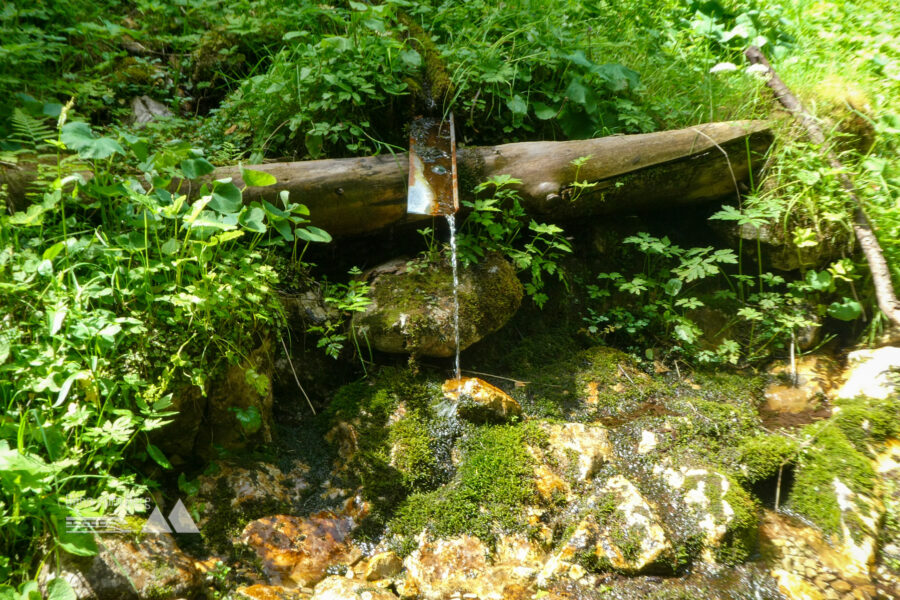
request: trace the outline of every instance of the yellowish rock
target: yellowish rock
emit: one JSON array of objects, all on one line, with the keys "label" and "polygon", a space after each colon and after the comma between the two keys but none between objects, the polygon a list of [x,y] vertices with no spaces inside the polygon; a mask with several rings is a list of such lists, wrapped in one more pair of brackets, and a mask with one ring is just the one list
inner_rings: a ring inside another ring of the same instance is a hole
[{"label": "yellowish rock", "polygon": [[900,347],[887,346],[876,349],[868,349],[851,352],[848,356],[848,368],[844,375],[845,383],[834,393],[838,399],[850,399],[860,396],[866,396],[878,399],[885,399],[899,391],[895,374],[900,368]]},{"label": "yellowish rock", "polygon": [[521,408],[519,404],[502,390],[491,384],[478,378],[470,377],[466,377],[458,379],[451,379],[444,382],[442,389],[444,396],[451,400],[458,402],[458,411],[460,416],[475,421],[505,421],[521,415]]},{"label": "yellowish rock", "polygon": [[544,429],[547,433],[547,446],[555,461],[560,465],[564,472],[572,472],[576,481],[584,481],[592,477],[603,464],[612,458],[613,452],[606,428],[599,424],[566,423],[545,425]]},{"label": "yellowish rock", "polygon": [[390,592],[346,577],[332,575],[321,581],[315,588],[312,600],[396,600],[397,596]]},{"label": "yellowish rock", "polygon": [[237,598],[251,600],[300,600],[310,597],[295,589],[289,589],[279,586],[272,586],[260,584],[242,587],[236,590]]},{"label": "yellowish rock", "polygon": [[401,559],[393,552],[384,552],[375,555],[370,559],[365,574],[365,580],[370,581],[384,579],[396,576],[402,570],[403,566]]},{"label": "yellowish rock", "polygon": [[337,515],[329,511],[324,511],[306,518],[283,515],[275,515],[250,522],[243,531],[242,541],[255,551],[271,584],[293,587],[312,586],[325,578],[327,567],[339,562],[345,562],[350,550],[346,540],[354,525],[353,517]]},{"label": "yellowish rock", "polygon": [[813,585],[805,580],[800,576],[781,569],[776,569],[771,573],[778,583],[779,591],[783,594],[790,600],[825,600],[823,593]]}]

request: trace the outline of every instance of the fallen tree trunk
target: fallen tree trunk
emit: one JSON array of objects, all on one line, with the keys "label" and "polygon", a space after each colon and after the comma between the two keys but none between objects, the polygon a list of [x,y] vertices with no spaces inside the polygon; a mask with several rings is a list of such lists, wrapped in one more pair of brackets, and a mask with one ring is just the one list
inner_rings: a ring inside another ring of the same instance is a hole
[{"label": "fallen tree trunk", "polygon": [[[772,136],[767,123],[758,120],[703,124],[688,129],[560,142],[523,142],[490,147],[461,148],[458,152],[459,188],[464,200],[478,183],[494,175],[507,174],[518,179],[523,207],[532,214],[561,219],[669,208],[714,200],[739,193],[738,184],[747,180],[751,168],[762,164],[761,157],[771,144]],[[248,188],[243,194],[247,201],[263,198],[276,202],[280,191],[288,190],[291,201],[305,204],[310,210],[312,223],[337,236],[369,233],[393,225],[432,217],[406,214],[408,159],[405,154],[265,164],[250,167],[274,175],[278,181],[274,186]],[[35,176],[27,170],[15,169],[1,175],[0,183],[7,182],[11,206],[21,209],[29,177]],[[231,178],[239,187],[243,187],[239,166],[217,168],[207,179]],[[199,191],[201,182],[182,182],[181,191],[193,195]],[[573,159],[591,156],[579,169],[572,164]],[[578,181],[589,183],[590,187],[573,186],[577,174]]]},{"label": "fallen tree trunk", "polygon": [[[461,148],[458,152],[459,188],[464,199],[478,183],[494,175],[507,174],[522,181],[518,188],[527,212],[561,219],[613,213],[632,212],[703,202],[735,194],[738,183],[747,180],[752,162],[764,154],[773,139],[767,124],[758,120],[707,124],[675,131],[560,142],[523,142],[490,147]],[[432,218],[424,215],[406,215],[408,160],[405,153],[400,155],[263,164],[251,167],[274,175],[279,182],[271,187],[246,189],[245,198],[275,198],[282,189],[291,192],[291,200],[308,206],[313,223],[335,235],[362,234],[409,221]],[[242,188],[239,167],[217,168],[211,178],[230,177]],[[576,168],[571,161],[584,156],[592,156],[578,171],[578,180],[596,185],[590,188],[573,188]]]},{"label": "fallen tree trunk", "polygon": [[750,64],[759,64],[766,68],[768,78],[766,84],[772,91],[776,98],[804,127],[810,140],[822,148],[830,165],[838,175],[839,182],[847,195],[854,202],[853,229],[868,264],[873,280],[877,304],[895,327],[900,327],[900,301],[897,297],[892,284],[890,270],[871,223],[855,190],[854,184],[847,174],[846,170],[833,151],[825,148],[826,139],[822,129],[778,76],[758,47],[751,46],[744,52]]}]

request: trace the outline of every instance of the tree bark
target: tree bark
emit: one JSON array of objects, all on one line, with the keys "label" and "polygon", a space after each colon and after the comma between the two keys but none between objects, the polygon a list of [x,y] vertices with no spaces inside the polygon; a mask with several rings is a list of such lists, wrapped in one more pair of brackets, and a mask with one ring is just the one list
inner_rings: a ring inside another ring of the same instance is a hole
[{"label": "tree bark", "polygon": [[[747,180],[751,169],[763,164],[761,159],[773,139],[767,123],[759,120],[703,124],[680,130],[559,142],[523,142],[490,147],[461,148],[458,152],[459,186],[462,199],[471,198],[471,190],[480,182],[494,175],[507,174],[522,181],[517,186],[525,210],[532,214],[557,220],[664,209],[710,201],[739,194],[739,184]],[[248,167],[273,174],[279,182],[271,187],[245,189],[246,202],[264,198],[277,204],[280,191],[289,191],[291,201],[303,203],[310,209],[312,223],[339,237],[374,232],[389,226],[432,217],[406,214],[408,159],[405,153],[395,155],[264,164]],[[0,182],[16,182],[10,194],[11,204],[21,210],[29,172],[14,168],[5,175],[0,169]],[[243,187],[239,166],[219,167],[207,179],[231,178],[239,187]],[[202,182],[182,182],[180,190],[190,196],[196,195]],[[571,164],[574,159],[591,156],[579,170]],[[586,189],[573,186],[577,169],[577,179],[594,185]]]},{"label": "tree bark", "polygon": [[871,273],[878,305],[895,327],[900,327],[900,301],[897,297],[892,284],[890,270],[870,221],[865,213],[863,205],[856,192],[855,187],[846,170],[833,151],[825,147],[826,138],[818,123],[805,109],[800,102],[778,76],[759,48],[751,46],[744,52],[750,64],[758,64],[766,67],[768,77],[766,85],[772,90],[776,98],[804,127],[811,142],[821,147],[830,165],[837,173],[841,186],[854,203],[853,222],[854,233],[866,259]]}]

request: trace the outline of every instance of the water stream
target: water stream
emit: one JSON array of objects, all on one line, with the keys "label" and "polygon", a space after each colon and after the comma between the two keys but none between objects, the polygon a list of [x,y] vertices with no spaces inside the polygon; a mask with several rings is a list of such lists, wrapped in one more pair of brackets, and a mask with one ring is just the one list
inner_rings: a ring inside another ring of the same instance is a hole
[{"label": "water stream", "polygon": [[458,278],[457,255],[456,233],[455,226],[455,215],[451,213],[446,216],[448,222],[450,234],[451,260],[453,279],[454,328],[455,350],[455,377],[458,381],[461,377],[460,364],[460,353],[459,306],[458,289],[459,283]]}]

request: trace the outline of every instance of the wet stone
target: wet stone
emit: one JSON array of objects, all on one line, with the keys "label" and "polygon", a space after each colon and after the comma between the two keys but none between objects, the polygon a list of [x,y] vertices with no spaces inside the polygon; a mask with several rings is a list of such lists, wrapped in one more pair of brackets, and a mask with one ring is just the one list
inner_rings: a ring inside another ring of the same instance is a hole
[{"label": "wet stone", "polygon": [[854,587],[848,582],[844,580],[836,580],[831,584],[832,588],[839,592],[843,593],[850,592]]}]

